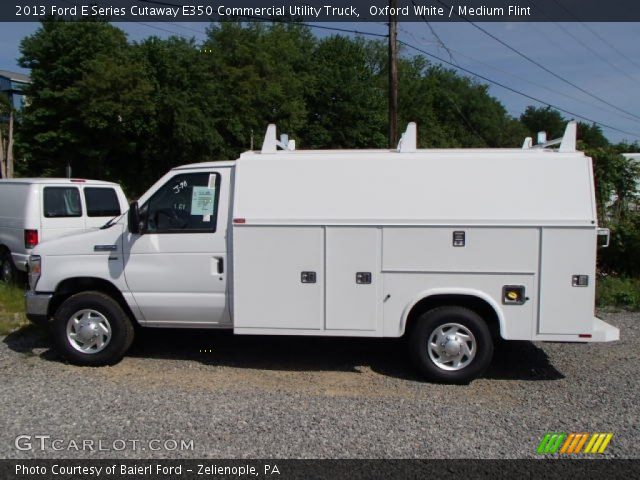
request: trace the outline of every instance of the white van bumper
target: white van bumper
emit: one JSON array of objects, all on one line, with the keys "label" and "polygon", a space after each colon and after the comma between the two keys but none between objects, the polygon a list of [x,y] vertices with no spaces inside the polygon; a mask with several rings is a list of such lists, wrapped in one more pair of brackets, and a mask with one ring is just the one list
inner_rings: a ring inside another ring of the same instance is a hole
[{"label": "white van bumper", "polygon": [[27,266],[29,257],[29,253],[25,254],[11,253],[14,264],[18,270],[25,272],[27,271]]}]

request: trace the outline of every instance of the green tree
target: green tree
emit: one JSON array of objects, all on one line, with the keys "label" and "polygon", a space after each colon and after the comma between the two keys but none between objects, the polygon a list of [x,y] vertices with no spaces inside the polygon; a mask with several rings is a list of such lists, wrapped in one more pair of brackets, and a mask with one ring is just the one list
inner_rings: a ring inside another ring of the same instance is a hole
[{"label": "green tree", "polygon": [[106,163],[97,160],[105,156],[101,149],[101,128],[97,132],[95,127],[105,121],[103,113],[101,120],[90,118],[91,103],[96,101],[94,93],[86,90],[87,85],[96,74],[98,64],[130,63],[126,57],[127,44],[126,37],[122,31],[104,22],[70,22],[52,18],[43,21],[37,32],[21,41],[20,66],[31,69],[32,83],[24,90],[31,103],[25,107],[21,126],[17,138],[20,148],[25,151],[29,170],[33,175],[62,175],[67,164],[72,166],[75,174],[84,176],[99,175]]},{"label": "green tree", "polygon": [[604,135],[600,126],[593,124],[588,124],[583,122],[579,122],[577,132],[578,139],[582,141],[586,145],[591,148],[607,148],[610,144]]},{"label": "green tree", "polygon": [[206,63],[211,80],[217,89],[216,106],[218,114],[216,129],[224,141],[216,156],[220,158],[234,159],[241,152],[249,149],[253,138],[255,147],[260,145],[267,123],[277,123],[280,130],[304,141],[303,131],[307,114],[305,96],[310,84],[310,65],[313,61],[313,51],[316,41],[308,28],[290,24],[269,25],[259,22],[246,25],[240,23],[224,22],[219,25],[213,25],[208,31],[208,38],[203,47],[202,61]]},{"label": "green tree", "polygon": [[360,38],[353,39],[342,36],[330,36],[321,40],[314,51],[310,79],[312,87],[307,93],[308,116],[303,141],[308,148],[381,148],[387,146],[387,111],[386,90],[380,81],[381,72],[380,59],[381,46],[376,42],[368,42]]},{"label": "green tree", "polygon": [[546,131],[548,139],[560,138],[564,133],[567,121],[559,112],[549,107],[539,107],[529,106],[520,117],[520,121],[524,124],[528,131],[528,135],[535,139],[537,138],[537,133],[541,131]]},{"label": "green tree", "polygon": [[418,140],[421,147],[513,147],[521,144],[526,132],[522,125],[515,119],[509,116],[499,101],[489,95],[487,86],[480,84],[469,78],[458,75],[455,71],[431,64],[421,57],[404,58],[400,64],[400,109],[402,122],[417,121],[419,131]]},{"label": "green tree", "polygon": [[224,153],[225,143],[218,129],[222,119],[219,103],[221,99],[220,85],[213,81],[203,58],[203,54],[194,42],[174,37],[164,40],[153,37],[132,46],[134,60],[140,65],[150,84],[149,102],[153,111],[137,125],[146,135],[135,143],[137,177],[141,180],[133,190],[140,194],[157,178],[174,166],[220,158]]}]

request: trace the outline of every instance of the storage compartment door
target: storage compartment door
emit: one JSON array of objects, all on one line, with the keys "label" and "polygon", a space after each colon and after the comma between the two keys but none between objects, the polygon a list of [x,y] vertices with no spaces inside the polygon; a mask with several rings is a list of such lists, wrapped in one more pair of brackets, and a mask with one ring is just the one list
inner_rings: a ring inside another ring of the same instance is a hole
[{"label": "storage compartment door", "polygon": [[381,230],[376,228],[340,227],[328,227],[326,231],[326,330],[350,330],[375,331],[381,327],[380,315],[381,303],[381,252]]},{"label": "storage compartment door", "polygon": [[[540,312],[539,334],[574,334],[591,333],[594,313],[596,236],[594,229],[551,229],[547,228],[542,230],[541,257]],[[588,284],[584,286],[573,286],[573,275],[588,276]]]},{"label": "storage compartment door", "polygon": [[324,314],[324,276],[323,271],[324,233],[322,227],[292,227],[240,226],[234,228],[234,328],[277,329],[322,329]]}]

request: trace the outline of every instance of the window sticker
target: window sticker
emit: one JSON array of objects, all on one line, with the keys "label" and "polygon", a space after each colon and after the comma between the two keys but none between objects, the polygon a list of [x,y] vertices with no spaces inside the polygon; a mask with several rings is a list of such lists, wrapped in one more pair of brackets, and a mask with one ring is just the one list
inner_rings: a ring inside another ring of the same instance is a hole
[{"label": "window sticker", "polygon": [[214,212],[215,188],[194,186],[192,194],[191,215],[201,215],[206,218],[212,216]]}]

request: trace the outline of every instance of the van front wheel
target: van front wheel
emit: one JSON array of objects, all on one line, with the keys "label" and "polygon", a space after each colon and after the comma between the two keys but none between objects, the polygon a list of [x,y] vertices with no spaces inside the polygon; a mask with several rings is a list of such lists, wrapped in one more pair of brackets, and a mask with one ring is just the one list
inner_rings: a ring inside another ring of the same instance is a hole
[{"label": "van front wheel", "polygon": [[464,307],[448,306],[434,309],[426,312],[420,316],[410,333],[409,342],[411,356],[416,366],[427,379],[445,383],[467,383],[481,375],[491,362],[493,351],[493,342],[486,322],[475,312]]},{"label": "van front wheel", "polygon": [[109,296],[99,292],[82,292],[69,297],[58,309],[54,316],[54,320],[52,324],[54,342],[59,352],[69,361],[77,365],[97,366],[113,364],[121,360],[133,341],[134,331],[131,321],[118,302]]}]

